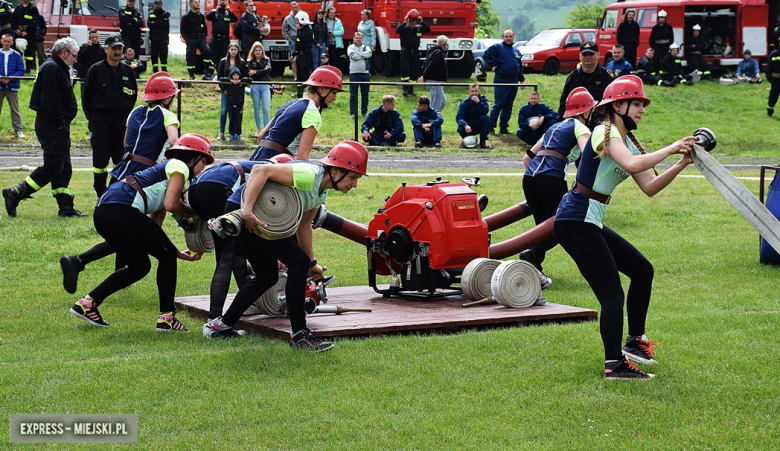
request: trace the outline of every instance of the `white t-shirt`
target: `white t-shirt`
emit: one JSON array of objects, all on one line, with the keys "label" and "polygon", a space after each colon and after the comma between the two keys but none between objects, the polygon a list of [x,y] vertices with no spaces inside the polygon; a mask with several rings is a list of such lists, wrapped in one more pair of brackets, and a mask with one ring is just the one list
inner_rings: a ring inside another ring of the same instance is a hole
[{"label": "white t-shirt", "polygon": [[4,75],[8,75],[8,64],[10,57],[11,53],[15,51],[12,49],[7,50],[9,51],[1,50],[4,55],[4,69],[3,73]]}]

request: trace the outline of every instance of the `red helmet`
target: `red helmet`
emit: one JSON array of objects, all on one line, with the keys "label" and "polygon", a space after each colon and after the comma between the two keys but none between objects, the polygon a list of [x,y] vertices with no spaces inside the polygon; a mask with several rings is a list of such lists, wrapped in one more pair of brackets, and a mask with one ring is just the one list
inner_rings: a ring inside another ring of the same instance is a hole
[{"label": "red helmet", "polygon": [[628,99],[639,99],[643,100],[645,106],[649,105],[650,101],[645,94],[642,81],[638,76],[632,75],[626,75],[616,79],[610,84],[606,88],[604,92],[603,99],[598,105],[600,107],[613,102]]},{"label": "red helmet", "polygon": [[279,154],[270,158],[269,161],[270,161],[277,164],[283,164],[288,162],[295,161],[294,157],[288,154]]},{"label": "red helmet", "polygon": [[564,118],[572,117],[586,112],[596,106],[597,103],[585,87],[578,87],[571,91],[566,100],[566,108]]},{"label": "red helmet", "polygon": [[368,155],[366,147],[359,143],[354,141],[343,141],[332,148],[326,157],[319,160],[319,162],[329,166],[333,166],[366,175]]},{"label": "red helmet", "polygon": [[419,13],[416,9],[412,9],[407,13],[407,17],[412,20],[417,20],[420,14]]},{"label": "red helmet", "polygon": [[207,164],[213,163],[214,159],[211,153],[211,145],[208,139],[204,136],[193,133],[188,133],[181,136],[174,144],[174,145],[168,148],[165,153],[165,157],[169,159],[173,157],[173,152],[176,150],[186,150],[201,153],[207,157]]},{"label": "red helmet", "polygon": [[336,89],[339,92],[343,92],[342,85],[342,74],[340,70],[332,66],[321,66],[314,70],[308,80],[303,85],[304,87],[308,86],[321,87],[327,87]]},{"label": "red helmet", "polygon": [[167,98],[177,94],[179,90],[170,75],[166,72],[157,72],[149,78],[146,84],[143,97],[141,100],[144,102],[150,102]]}]

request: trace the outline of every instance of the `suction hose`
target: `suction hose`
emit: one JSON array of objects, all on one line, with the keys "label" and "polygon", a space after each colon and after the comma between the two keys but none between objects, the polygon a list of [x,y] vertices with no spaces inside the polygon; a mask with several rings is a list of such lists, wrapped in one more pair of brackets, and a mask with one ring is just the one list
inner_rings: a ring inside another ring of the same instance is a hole
[{"label": "suction hose", "polygon": [[488,226],[488,231],[492,232],[493,231],[504,227],[520,220],[532,214],[526,200],[516,205],[483,218]]},{"label": "suction hose", "polygon": [[327,211],[324,205],[321,205],[312,221],[312,229],[321,228],[342,236],[351,240],[361,245],[365,245],[366,241],[365,239],[368,234],[368,226],[354,222],[344,218],[334,213]]}]

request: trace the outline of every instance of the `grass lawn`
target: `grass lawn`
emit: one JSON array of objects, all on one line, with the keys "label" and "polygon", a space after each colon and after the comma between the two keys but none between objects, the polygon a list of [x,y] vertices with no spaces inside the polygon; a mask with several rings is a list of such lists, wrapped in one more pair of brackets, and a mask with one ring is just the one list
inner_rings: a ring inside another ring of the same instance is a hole
[{"label": "grass lawn", "polygon": [[[112,272],[112,258],[94,263],[80,276],[78,295],[68,295],[62,288],[58,259],[62,254],[80,253],[100,240],[90,220],[94,203],[90,172],[76,172],[71,186],[78,207],[91,215],[85,219],[61,219],[48,188],[21,204],[17,219],[0,214],[0,304],[5,318],[0,324],[0,418],[12,414],[121,413],[139,415],[139,449],[206,449],[498,449],[607,450],[629,448],[656,450],[770,450],[780,444],[780,400],[777,350],[780,346],[779,268],[758,264],[758,236],[703,177],[681,177],[654,198],[647,198],[631,180],[618,187],[604,221],[639,248],[655,266],[655,281],[646,334],[657,343],[659,366],[639,366],[658,375],[651,381],[624,382],[603,380],[603,353],[597,322],[472,330],[453,335],[425,334],[337,340],[337,349],[322,355],[294,352],[284,342],[253,337],[230,341],[207,341],[200,335],[200,320],[180,314],[191,333],[161,334],[154,331],[158,305],[154,269],[144,280],[108,298],[100,310],[112,327],[95,328],[67,313],[72,303]],[[768,85],[722,87],[712,82],[690,87],[647,89],[653,101],[637,134],[651,151],[704,125],[716,131],[720,155],[777,159],[778,125],[764,114]],[[365,249],[325,230],[315,231],[316,258],[338,277],[337,286],[366,285]],[[349,195],[332,192],[327,209],[364,224],[402,182],[423,183],[418,178],[368,177]],[[550,302],[598,309],[598,303],[568,255],[560,247],[548,253],[545,270],[555,282],[544,294]],[[218,97],[206,87],[187,91],[184,129],[217,135]],[[212,254],[197,263],[179,261],[177,296],[207,294],[214,265]],[[477,191],[491,197],[488,215],[521,201],[520,177],[484,177]],[[340,95],[336,108],[325,112],[326,121],[317,143],[334,143],[349,136],[347,95]],[[530,76],[541,85],[542,100],[556,105],[564,77]],[[0,428],[2,449],[103,449],[101,445],[8,445],[8,428]],[[531,227],[530,218],[495,232],[491,242],[501,242]],[[455,99],[466,96],[464,90],[451,89],[445,134],[454,135]],[[1,187],[17,184],[27,173],[0,172]],[[183,234],[169,218],[163,227],[183,247]],[[503,137],[500,152],[521,153],[525,148]],[[75,122],[73,140],[84,142],[85,124]],[[0,136],[9,143],[10,121],[1,117]],[[34,142],[31,115],[26,112],[27,142]],[[413,100],[399,100],[399,110],[411,111]],[[758,181],[742,180],[751,191],[758,193]],[[740,171],[735,175],[756,177],[759,171]],[[692,166],[683,174],[699,175]]]}]

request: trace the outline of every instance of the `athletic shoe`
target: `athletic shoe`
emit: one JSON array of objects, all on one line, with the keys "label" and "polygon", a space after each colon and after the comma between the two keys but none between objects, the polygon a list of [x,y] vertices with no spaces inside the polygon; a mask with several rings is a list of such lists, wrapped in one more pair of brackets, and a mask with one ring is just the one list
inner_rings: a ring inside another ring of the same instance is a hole
[{"label": "athletic shoe", "polygon": [[223,141],[225,140],[225,136],[223,132],[220,132],[216,140]]},{"label": "athletic shoe", "polygon": [[533,305],[536,306],[542,306],[546,305],[547,302],[545,297],[544,296],[540,294],[537,298],[537,299]]},{"label": "athletic shoe", "polygon": [[420,141],[416,141],[415,146],[417,148],[421,148],[423,147],[423,143]]},{"label": "athletic shoe", "polygon": [[637,369],[635,364],[627,360],[619,360],[617,361],[609,361],[605,363],[605,378],[608,380],[631,380],[638,379],[640,380],[654,378],[655,374],[647,373]]},{"label": "athletic shoe", "polygon": [[234,141],[237,142],[241,142],[241,136],[239,135],[235,135],[235,137]]},{"label": "athletic shoe", "polygon": [[233,135],[229,135],[229,139],[228,140],[229,142],[233,142],[234,141],[234,137]]},{"label": "athletic shoe", "polygon": [[507,127],[500,127],[500,134],[511,134]]},{"label": "athletic shoe", "polygon": [[95,301],[89,300],[82,298],[74,304],[70,311],[71,313],[80,318],[95,326],[102,327],[109,327],[109,323],[103,319],[99,312]]},{"label": "athletic shoe", "polygon": [[628,336],[625,344],[622,350],[624,356],[629,359],[640,363],[649,364],[654,364],[658,363],[654,356],[655,352],[654,347],[655,344],[647,339],[644,335],[640,337],[632,336]]},{"label": "athletic shoe", "polygon": [[440,142],[437,141],[433,143],[433,147],[436,148],[440,148],[442,147],[440,143]]},{"label": "athletic shoe", "polygon": [[16,136],[19,138],[25,138],[25,136],[22,130],[18,130],[16,133]]},{"label": "athletic shoe", "polygon": [[60,263],[63,275],[63,284],[64,288],[68,293],[72,294],[76,292],[79,272],[84,270],[85,268],[84,264],[79,261],[76,255],[66,255],[60,258]]},{"label": "athletic shoe", "polygon": [[536,255],[534,248],[529,248],[519,253],[519,259],[530,263],[536,267],[539,271],[540,266],[538,263]]},{"label": "athletic shoe", "polygon": [[239,337],[246,334],[246,332],[242,330],[236,330],[229,326],[221,326],[220,323],[222,317],[218,317],[204,324],[202,330],[204,336],[209,339],[218,338],[222,338],[227,339]]},{"label": "athletic shoe", "polygon": [[168,332],[177,331],[188,332],[190,329],[183,325],[175,316],[174,312],[165,312],[159,314],[156,327],[156,331],[161,332]]},{"label": "athletic shoe", "polygon": [[550,287],[552,283],[552,279],[546,274],[542,272],[539,272],[540,276],[541,290],[545,290]]},{"label": "athletic shoe", "polygon": [[294,334],[291,335],[290,345],[292,348],[316,352],[323,352],[332,349],[335,345],[331,342],[326,342],[315,337],[309,329],[303,329]]}]

